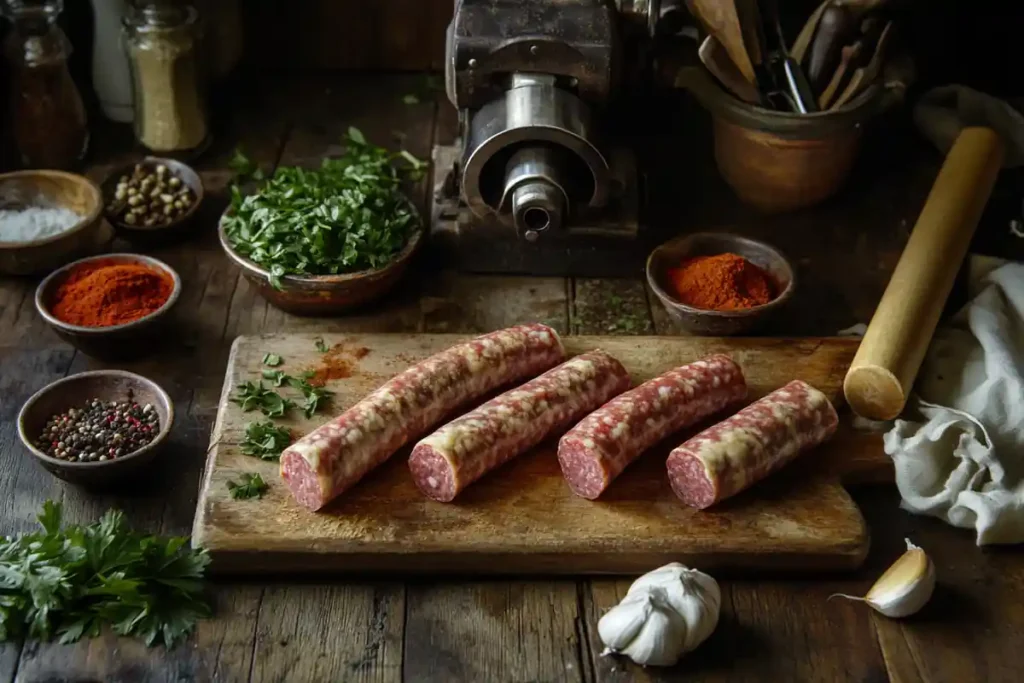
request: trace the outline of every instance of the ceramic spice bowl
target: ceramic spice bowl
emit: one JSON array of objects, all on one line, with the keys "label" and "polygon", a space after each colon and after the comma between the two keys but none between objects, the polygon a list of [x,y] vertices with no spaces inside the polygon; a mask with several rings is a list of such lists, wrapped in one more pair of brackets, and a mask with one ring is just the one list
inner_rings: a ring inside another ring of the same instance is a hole
[{"label": "ceramic spice bowl", "polygon": [[[150,351],[161,339],[171,310],[177,302],[182,288],[181,278],[169,265],[154,258],[138,254],[108,254],[75,261],[52,273],[38,285],[35,296],[35,306],[40,316],[53,328],[57,335],[86,354],[98,358],[109,360],[138,357]],[[143,265],[161,272],[170,277],[173,283],[170,295],[164,304],[157,310],[131,322],[104,327],[88,327],[68,323],[56,317],[52,311],[57,291],[76,267],[86,264],[102,265],[119,263]]]},{"label": "ceramic spice bowl", "polygon": [[0,242],[0,274],[26,275],[50,270],[77,258],[100,251],[110,242],[114,234],[112,229],[102,218],[103,208],[101,192],[98,186],[86,177],[77,174],[48,170],[27,170],[0,174],[0,208],[13,210],[36,204],[69,209],[82,216],[78,223],[59,233],[25,242]]},{"label": "ceramic spice bowl", "polygon": [[[698,233],[677,238],[656,248],[648,257],[646,271],[648,283],[670,316],[690,332],[700,335],[717,336],[731,336],[749,333],[766,322],[790,300],[796,287],[794,271],[791,264],[781,252],[766,243],[727,233]],[[668,272],[687,259],[702,256],[712,256],[726,253],[732,253],[743,257],[768,273],[773,281],[775,297],[766,304],[744,309],[720,311],[700,309],[684,304],[674,296]]]},{"label": "ceramic spice bowl", "polygon": [[[120,234],[127,239],[152,243],[167,243],[188,236],[196,225],[195,218],[204,198],[204,186],[198,173],[188,165],[174,159],[155,157],[146,157],[138,162],[116,169],[101,184],[106,217]],[[128,203],[130,199],[126,190],[118,191],[125,179],[129,179],[133,194],[140,190],[136,169],[141,167],[144,177],[150,177],[150,182],[146,186],[146,208],[154,207],[161,220],[153,225],[147,225],[133,218],[131,223],[126,221],[126,212],[132,208]],[[181,201],[180,193],[187,191],[188,200],[176,210],[174,202]],[[162,211],[169,203],[172,207],[170,216],[165,216]],[[158,179],[161,185],[159,189],[155,185]],[[160,167],[166,170],[156,173]]]},{"label": "ceramic spice bowl", "polygon": [[[135,478],[143,474],[161,450],[166,441],[174,420],[173,404],[166,392],[154,382],[137,374],[118,370],[101,370],[73,375],[54,382],[34,394],[23,406],[18,417],[18,433],[22,442],[34,458],[48,471],[60,479],[86,487],[104,487]],[[103,461],[70,461],[49,456],[36,444],[51,416],[65,413],[70,409],[79,409],[95,399],[105,402],[134,401],[141,406],[150,405],[158,418],[159,429],[151,442],[134,452]]]}]

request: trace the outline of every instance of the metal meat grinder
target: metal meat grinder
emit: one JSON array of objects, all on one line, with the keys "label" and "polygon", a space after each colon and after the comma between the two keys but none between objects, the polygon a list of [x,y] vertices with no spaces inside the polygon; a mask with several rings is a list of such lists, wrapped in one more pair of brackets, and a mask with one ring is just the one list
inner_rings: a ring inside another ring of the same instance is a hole
[{"label": "metal meat grinder", "polygon": [[445,60],[447,97],[459,112],[459,132],[455,145],[438,145],[433,152],[434,183],[431,242],[444,260],[459,268],[480,272],[512,272],[553,275],[620,275],[630,252],[640,253],[641,177],[629,145],[616,135],[616,113],[631,88],[644,79],[655,35],[680,30],[681,3],[653,0],[456,0],[454,16],[448,28]]}]

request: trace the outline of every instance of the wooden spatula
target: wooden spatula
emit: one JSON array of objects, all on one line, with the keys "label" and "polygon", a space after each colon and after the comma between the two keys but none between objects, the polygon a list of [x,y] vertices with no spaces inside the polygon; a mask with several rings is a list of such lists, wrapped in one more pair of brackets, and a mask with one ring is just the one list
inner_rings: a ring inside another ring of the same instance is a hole
[{"label": "wooden spatula", "polygon": [[731,1],[713,0],[687,0],[687,5],[692,15],[696,17],[708,32],[720,42],[744,78],[752,84],[756,83],[754,67],[744,41],[744,32],[738,16],[735,3]]},{"label": "wooden spatula", "polygon": [[702,43],[699,49],[699,57],[708,69],[722,84],[726,88],[741,100],[754,104],[761,102],[758,90],[749,81],[745,79],[720,42],[714,36],[708,35]]},{"label": "wooden spatula", "polygon": [[893,23],[890,19],[886,24],[879,37],[870,60],[866,65],[855,70],[847,86],[833,104],[830,109],[839,109],[849,102],[872,83],[881,72],[884,61],[884,56]]},{"label": "wooden spatula", "polygon": [[863,41],[858,41],[842,48],[840,62],[832,78],[822,93],[819,98],[819,105],[822,110],[827,110],[852,69],[852,65],[856,63],[865,48]]}]

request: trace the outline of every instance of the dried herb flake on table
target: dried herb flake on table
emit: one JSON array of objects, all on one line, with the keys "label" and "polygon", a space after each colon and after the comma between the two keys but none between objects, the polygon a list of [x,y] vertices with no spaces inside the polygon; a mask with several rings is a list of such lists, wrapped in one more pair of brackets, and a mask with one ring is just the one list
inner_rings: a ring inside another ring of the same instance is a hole
[{"label": "dried herb flake on table", "polygon": [[[402,177],[394,162],[403,158],[407,174],[421,174],[426,164],[404,150],[395,154],[367,142],[357,129],[349,128],[346,152],[340,158],[323,160],[319,169],[281,167],[252,194],[244,197],[237,183],[231,187],[231,206],[223,220],[224,231],[231,246],[237,253],[269,271],[271,284],[280,289],[280,278],[287,275],[332,275],[384,267],[394,259],[422,224],[413,204],[402,191]],[[232,166],[241,171],[254,172],[254,166],[240,153],[236,153]]]},{"label": "dried herb flake on table", "polygon": [[95,637],[105,625],[119,635],[140,637],[149,645],[160,642],[171,648],[192,632],[198,619],[209,617],[213,612],[204,591],[203,579],[210,560],[205,550],[191,548],[186,537],[158,537],[130,530],[120,512],[110,510],[97,522],[87,525],[68,525],[62,529],[61,505],[47,500],[38,518],[43,530],[0,539],[0,641],[27,638],[49,641],[56,637],[63,643],[72,643],[84,636]]}]

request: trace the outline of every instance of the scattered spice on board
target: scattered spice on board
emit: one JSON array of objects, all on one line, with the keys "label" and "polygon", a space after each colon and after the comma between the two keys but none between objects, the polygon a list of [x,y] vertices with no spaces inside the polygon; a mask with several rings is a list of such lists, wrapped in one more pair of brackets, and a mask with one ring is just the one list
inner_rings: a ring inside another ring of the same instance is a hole
[{"label": "scattered spice on board", "polygon": [[774,279],[768,272],[739,255],[727,253],[711,256],[699,256],[685,261],[678,267],[669,271],[669,276],[680,303],[699,309],[722,311],[746,309],[768,303],[776,296]]},{"label": "scattered spice on board", "polygon": [[136,164],[131,173],[119,177],[113,196],[107,207],[108,215],[115,220],[128,225],[147,227],[161,226],[183,217],[195,203],[195,194],[182,178],[163,164],[150,165]]},{"label": "scattered spice on board", "polygon": [[0,209],[0,243],[23,243],[51,237],[67,231],[79,223],[83,216],[70,209],[63,207],[52,207],[40,205],[27,205],[22,207]]},{"label": "scattered spice on board", "polygon": [[370,349],[364,347],[348,348],[342,344],[336,344],[325,352],[319,366],[311,371],[308,383],[315,387],[323,387],[329,381],[347,378],[353,374],[356,363],[370,353]]},{"label": "scattered spice on board", "polygon": [[92,461],[105,461],[119,458],[135,452],[152,442],[160,432],[159,414],[151,404],[142,405],[130,399],[125,401],[109,402],[93,399],[89,401],[81,408],[73,408],[50,417],[35,444],[46,454],[62,460],[83,462]]},{"label": "scattered spice on board", "polygon": [[73,268],[58,288],[51,306],[51,311],[54,316],[66,323],[85,327],[106,327],[129,323],[159,310],[170,298],[174,285],[172,277],[163,271],[140,264],[100,261],[81,264]]}]

